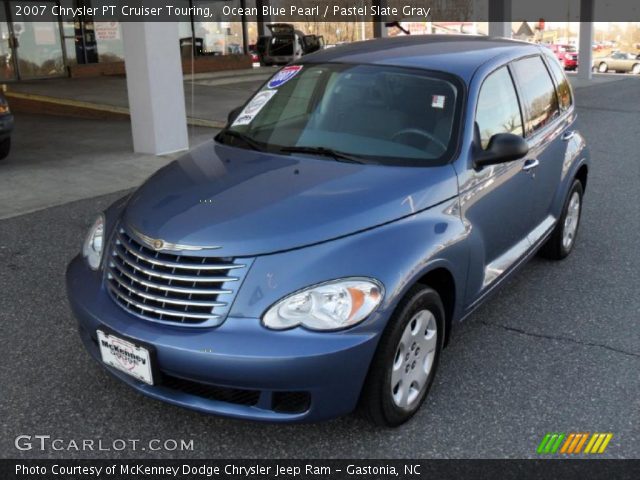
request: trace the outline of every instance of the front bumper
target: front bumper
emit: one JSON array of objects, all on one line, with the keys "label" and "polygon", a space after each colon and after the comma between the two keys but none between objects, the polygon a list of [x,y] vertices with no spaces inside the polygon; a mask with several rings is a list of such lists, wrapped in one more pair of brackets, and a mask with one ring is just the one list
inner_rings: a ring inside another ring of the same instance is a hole
[{"label": "front bumper", "polygon": [[[88,352],[112,374],[145,395],[177,405],[208,413],[246,419],[291,422],[323,420],[351,412],[356,406],[379,336],[370,332],[318,333],[298,328],[279,332],[266,330],[256,318],[229,318],[217,328],[198,328],[160,325],[132,316],[112,301],[103,286],[101,272],[90,271],[79,255],[69,265],[66,276],[69,301],[79,324],[81,338]],[[96,331],[100,326],[130,339],[150,344],[155,348],[157,366],[160,376],[156,385],[150,386],[103,364],[97,344]]]}]

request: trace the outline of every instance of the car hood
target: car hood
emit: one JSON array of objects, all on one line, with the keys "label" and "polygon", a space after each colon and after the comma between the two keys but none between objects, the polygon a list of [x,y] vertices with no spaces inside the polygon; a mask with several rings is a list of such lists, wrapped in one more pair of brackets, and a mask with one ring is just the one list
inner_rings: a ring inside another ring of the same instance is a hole
[{"label": "car hood", "polygon": [[217,256],[253,256],[287,250],[322,242],[357,232],[399,219],[430,207],[456,195],[457,185],[455,171],[451,165],[429,168],[398,167],[344,163],[331,159],[306,156],[274,155],[207,142],[155,173],[130,198],[122,217],[123,227],[166,242],[192,246],[220,246],[214,251]]}]

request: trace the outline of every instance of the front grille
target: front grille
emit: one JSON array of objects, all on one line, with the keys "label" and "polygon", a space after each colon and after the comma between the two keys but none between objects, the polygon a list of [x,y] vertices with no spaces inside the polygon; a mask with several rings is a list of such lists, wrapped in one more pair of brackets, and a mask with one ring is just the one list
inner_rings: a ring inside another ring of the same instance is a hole
[{"label": "front grille", "polygon": [[112,299],[126,310],[142,318],[157,322],[190,326],[215,326],[222,322],[246,270],[246,262],[240,263],[231,258],[184,255],[155,251],[143,244],[120,227],[113,238],[107,266],[107,287]]}]

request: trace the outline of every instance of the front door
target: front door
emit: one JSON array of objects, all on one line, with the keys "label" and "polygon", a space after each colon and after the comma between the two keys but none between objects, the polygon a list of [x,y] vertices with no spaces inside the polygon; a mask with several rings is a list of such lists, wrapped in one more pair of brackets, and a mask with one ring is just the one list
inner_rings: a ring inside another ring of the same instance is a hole
[{"label": "front door", "polygon": [[[460,197],[463,217],[471,227],[470,232],[474,253],[470,258],[467,294],[467,305],[471,306],[496,284],[499,279],[529,248],[528,234],[532,227],[529,214],[532,185],[531,177],[528,173],[525,159],[476,169],[472,166],[460,177]],[[486,149],[492,136],[501,133],[524,134],[521,110],[512,78],[508,68],[504,66],[490,74],[484,81],[480,89],[475,120],[475,138],[476,148]]]},{"label": "front door", "polygon": [[54,2],[27,0],[16,0],[8,2],[3,2],[5,6],[1,20],[0,33],[2,33],[2,46],[0,46],[0,56],[4,55],[2,49],[5,45],[9,49],[11,58],[0,65],[9,75],[4,77],[5,80],[44,78],[61,76],[65,75],[65,62],[63,50],[60,23],[59,19],[52,14],[52,8],[47,8],[44,14],[39,16],[39,22],[16,21],[18,11],[26,12],[44,5],[51,6]]}]

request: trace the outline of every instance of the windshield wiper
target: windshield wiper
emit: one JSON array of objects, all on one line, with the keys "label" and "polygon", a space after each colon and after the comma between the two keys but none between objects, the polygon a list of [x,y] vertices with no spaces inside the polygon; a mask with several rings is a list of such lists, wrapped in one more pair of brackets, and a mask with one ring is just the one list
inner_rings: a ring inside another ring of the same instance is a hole
[{"label": "windshield wiper", "polygon": [[280,152],[291,153],[303,153],[331,157],[338,161],[353,163],[358,163],[360,164],[365,163],[361,157],[336,150],[324,147],[300,146],[293,146],[289,147],[284,147],[279,150]]},{"label": "windshield wiper", "polygon": [[264,148],[256,141],[252,138],[238,131],[232,130],[227,129],[222,131],[218,134],[218,138],[219,137],[224,135],[232,137],[241,141],[252,149],[258,151],[264,151]]}]

